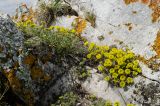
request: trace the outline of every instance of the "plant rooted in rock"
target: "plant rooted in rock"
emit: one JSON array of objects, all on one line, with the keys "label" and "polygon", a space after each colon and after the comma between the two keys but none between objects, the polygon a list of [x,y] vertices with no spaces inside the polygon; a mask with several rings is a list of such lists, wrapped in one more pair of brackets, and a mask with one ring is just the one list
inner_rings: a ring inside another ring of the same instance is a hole
[{"label": "plant rooted in rock", "polygon": [[56,53],[59,54],[76,54],[80,53],[81,54],[85,52],[84,46],[83,46],[82,42],[83,42],[76,34],[75,30],[74,29],[70,29],[72,30],[63,27],[55,26],[50,26],[49,28],[45,28],[43,25],[39,26],[35,24],[29,20],[28,21],[22,22],[18,22],[17,25],[22,31],[25,35],[25,43],[26,45],[35,46],[39,45],[43,43],[48,45],[54,48]]},{"label": "plant rooted in rock", "polygon": [[140,74],[141,74],[141,67],[140,69],[139,64],[135,57],[134,53],[133,53],[129,50],[125,50],[125,51],[121,49],[118,49],[114,47],[104,46],[99,46],[93,43],[91,43],[85,42],[84,45],[88,47],[88,52],[89,52],[86,57],[90,62],[94,62],[97,64],[97,68],[98,70],[106,75],[105,80],[109,81],[112,84],[116,86],[122,87],[122,88],[126,86],[127,85],[133,84],[133,78]]}]

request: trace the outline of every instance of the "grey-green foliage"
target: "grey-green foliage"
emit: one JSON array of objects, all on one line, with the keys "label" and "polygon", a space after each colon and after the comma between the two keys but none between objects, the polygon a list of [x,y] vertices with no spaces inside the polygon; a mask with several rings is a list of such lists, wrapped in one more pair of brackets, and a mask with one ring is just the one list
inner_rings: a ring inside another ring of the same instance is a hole
[{"label": "grey-green foliage", "polygon": [[53,106],[76,106],[76,101],[78,100],[78,96],[74,93],[73,92],[70,92],[66,93],[62,96],[60,96],[58,101],[54,104],[50,105]]},{"label": "grey-green foliage", "polygon": [[38,45],[43,43],[54,48],[56,53],[61,55],[66,54],[82,54],[86,51],[82,41],[76,34],[71,32],[72,31],[64,31],[66,32],[57,31],[57,29],[52,29],[46,28],[42,26],[38,26],[32,23],[22,22],[23,23],[18,23],[19,28],[20,28],[25,35],[25,44],[29,46],[38,46]]}]

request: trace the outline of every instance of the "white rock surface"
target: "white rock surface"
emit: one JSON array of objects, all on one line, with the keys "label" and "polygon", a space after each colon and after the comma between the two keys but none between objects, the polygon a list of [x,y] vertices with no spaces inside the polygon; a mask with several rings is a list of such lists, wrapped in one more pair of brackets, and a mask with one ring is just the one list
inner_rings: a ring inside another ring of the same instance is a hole
[{"label": "white rock surface", "polygon": [[[91,27],[91,23],[87,23],[87,27],[85,29],[82,34],[82,36],[86,38],[91,42],[95,42],[100,45],[111,45],[116,44],[119,48],[119,41],[121,41],[132,50],[135,54],[143,56],[147,59],[151,58],[151,57],[156,55],[156,52],[152,50],[152,46],[157,35],[157,33],[160,28],[160,22],[152,23],[152,17],[151,19],[152,10],[147,6],[143,4],[137,2],[126,6],[123,0],[70,0],[72,6],[79,14],[83,19],[85,14],[85,13],[89,11],[90,12],[94,12],[96,16],[96,28]],[[83,88],[90,93],[102,98],[106,100],[108,99],[112,101],[120,101],[122,104],[122,106],[125,106],[124,99],[126,103],[127,102],[132,102],[137,104],[137,106],[142,106],[133,100],[131,96],[132,95],[135,88],[135,86],[130,86],[128,91],[124,91],[123,89],[114,89],[109,86],[107,82],[103,80],[103,76],[99,74],[94,70],[90,77],[82,84]],[[142,74],[148,78],[145,78],[140,76],[134,79],[135,80],[135,84],[139,82],[140,81],[144,81],[147,85],[147,83],[156,82],[151,80],[153,80],[160,81],[160,72],[156,72],[153,70],[149,68],[144,64],[140,62],[140,65],[142,69]],[[73,17],[69,18],[67,17],[63,17],[58,19],[56,25],[72,28],[71,23],[72,25],[72,21],[77,17]],[[97,37],[102,35],[106,38],[102,41],[99,41]],[[124,24],[127,24],[130,23],[132,28],[130,31],[126,25]],[[135,11],[138,13],[134,14],[133,15],[133,11]],[[111,34],[108,33],[112,31],[113,33]]]}]

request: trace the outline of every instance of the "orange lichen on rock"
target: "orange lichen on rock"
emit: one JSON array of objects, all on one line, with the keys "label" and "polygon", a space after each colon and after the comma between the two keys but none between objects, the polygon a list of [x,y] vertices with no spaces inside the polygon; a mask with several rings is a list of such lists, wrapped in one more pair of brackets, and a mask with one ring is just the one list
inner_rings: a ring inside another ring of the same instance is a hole
[{"label": "orange lichen on rock", "polygon": [[22,83],[18,78],[15,73],[16,71],[12,69],[10,70],[9,71],[9,72],[6,70],[3,71],[4,74],[8,80],[9,84],[9,85],[15,93],[22,97],[23,97],[24,101],[29,105],[27,106],[33,106],[33,96],[31,91],[27,89],[24,88]]},{"label": "orange lichen on rock", "polygon": [[142,0],[140,1],[144,4],[148,4],[150,0]]},{"label": "orange lichen on rock", "polygon": [[158,59],[158,56],[154,56],[149,59],[146,59],[142,56],[138,56],[137,59],[145,64],[150,68],[153,70],[158,71],[159,69],[160,63],[155,63],[155,59]]},{"label": "orange lichen on rock", "polygon": [[156,22],[156,21],[160,20],[160,5],[159,7],[160,3],[160,0],[151,0],[150,5],[149,3],[149,7],[153,10],[152,17],[152,22]]},{"label": "orange lichen on rock", "polygon": [[[160,0],[142,0],[140,1],[139,2],[140,2],[149,6],[150,10],[151,8],[153,12],[151,16],[152,16],[152,22],[156,22],[160,20]],[[128,4],[126,5],[136,2],[137,2],[139,1],[137,0],[124,0],[125,4]]]},{"label": "orange lichen on rock", "polygon": [[10,71],[6,70],[4,70],[4,74],[8,80],[10,85],[13,90],[13,91],[20,92],[21,92],[21,87],[22,87],[19,79],[16,77],[15,72],[13,69],[8,70]]},{"label": "orange lichen on rock", "polygon": [[125,4],[128,4],[126,5],[139,1],[137,0],[124,0]]},{"label": "orange lichen on rock", "polygon": [[34,61],[35,63],[36,58],[32,55],[31,54],[27,56],[23,59],[25,60],[22,62],[27,65],[31,65],[29,66],[33,65]]},{"label": "orange lichen on rock", "polygon": [[153,48],[156,52],[159,58],[160,56],[160,31],[158,31],[156,40],[155,40]]},{"label": "orange lichen on rock", "polygon": [[77,25],[76,28],[76,32],[79,34],[81,34],[86,27],[86,20],[83,19],[78,17],[77,19],[76,17],[76,21]]},{"label": "orange lichen on rock", "polygon": [[46,75],[40,67],[36,66],[35,66],[30,70],[31,72],[31,78],[34,80],[39,80],[44,81],[42,80],[47,81],[51,79],[51,76],[50,75]]}]

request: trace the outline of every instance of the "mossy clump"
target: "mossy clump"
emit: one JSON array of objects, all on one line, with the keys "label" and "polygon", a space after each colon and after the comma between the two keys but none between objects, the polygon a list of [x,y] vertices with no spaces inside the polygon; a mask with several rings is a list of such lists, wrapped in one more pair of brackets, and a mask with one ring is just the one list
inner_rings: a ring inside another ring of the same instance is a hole
[{"label": "mossy clump", "polygon": [[30,47],[33,46],[37,46],[41,44],[44,44],[54,48],[56,53],[61,55],[66,54],[83,54],[85,51],[85,47],[83,46],[83,42],[81,38],[77,36],[76,31],[73,29],[68,29],[63,27],[57,26],[50,26],[49,28],[45,28],[45,25],[37,25],[31,21],[29,20],[28,20],[24,22],[18,22],[17,25],[19,28],[24,33],[25,37],[25,45]]},{"label": "mossy clump", "polygon": [[142,71],[137,60],[136,59],[135,54],[129,50],[126,50],[118,49],[115,47],[103,46],[99,46],[94,43],[90,43],[86,42],[83,44],[88,47],[88,52],[89,52],[86,57],[90,62],[94,62],[97,63],[97,69],[102,73],[105,75],[105,80],[109,81],[112,84],[118,87],[122,87],[122,88],[126,86],[134,83],[133,78],[140,74],[141,74]]}]

